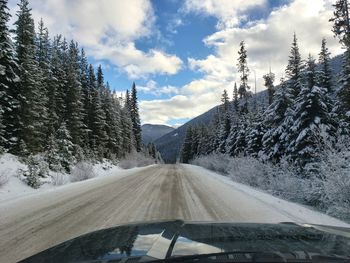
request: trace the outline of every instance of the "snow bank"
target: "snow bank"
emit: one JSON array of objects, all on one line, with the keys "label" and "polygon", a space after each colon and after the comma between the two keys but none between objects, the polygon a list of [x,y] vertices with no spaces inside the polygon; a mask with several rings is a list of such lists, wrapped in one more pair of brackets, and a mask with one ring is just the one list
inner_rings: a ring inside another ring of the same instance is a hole
[{"label": "snow bank", "polygon": [[295,167],[284,161],[277,165],[269,163],[264,163],[253,157],[239,157],[233,158],[223,154],[213,154],[195,159],[192,164],[197,165],[230,177],[233,181],[261,189],[271,194],[290,201],[314,207],[321,211],[346,221],[350,221],[350,165],[349,161],[350,155],[349,151],[336,152],[330,151],[322,158],[323,162],[318,163],[318,172],[317,176],[301,177],[297,172]]},{"label": "snow bank", "polygon": [[4,185],[0,185],[0,201],[2,201],[13,198],[17,196],[34,193],[36,190],[28,186],[22,179],[18,172],[19,169],[26,169],[26,165],[25,165],[18,160],[18,158],[10,154],[5,154],[0,157],[0,173],[1,177],[6,177],[7,179]]},{"label": "snow bank", "polygon": [[185,165],[187,169],[189,169],[193,172],[201,175],[202,176],[210,177],[214,179],[222,182],[245,194],[250,196],[264,203],[290,218],[294,218],[293,222],[305,224],[316,224],[337,226],[350,228],[350,224],[344,222],[332,217],[299,204],[287,201],[273,196],[260,190],[251,187],[244,184],[239,183],[232,181],[229,177],[217,174],[206,169],[198,166],[189,165]]},{"label": "snow bank", "polygon": [[[72,184],[75,180],[76,182],[88,179],[90,181],[98,178],[123,174],[124,169],[117,166],[106,160],[104,162],[95,164],[84,163],[83,167],[93,169],[88,177],[89,178],[77,178],[73,179],[71,174],[50,171],[47,177],[40,178],[41,185],[39,189],[34,189],[26,184],[26,178],[21,171],[25,171],[28,169],[27,165],[21,162],[18,157],[10,154],[5,154],[0,157],[0,183],[0,202],[7,201],[28,195],[39,193],[52,189],[61,188],[63,185]],[[79,172],[84,172],[81,166]]]}]

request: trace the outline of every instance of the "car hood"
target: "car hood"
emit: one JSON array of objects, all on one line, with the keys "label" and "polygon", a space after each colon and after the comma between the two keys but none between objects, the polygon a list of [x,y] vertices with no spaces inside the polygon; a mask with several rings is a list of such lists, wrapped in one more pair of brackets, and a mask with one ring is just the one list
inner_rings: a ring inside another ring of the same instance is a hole
[{"label": "car hood", "polygon": [[290,253],[300,253],[326,255],[349,256],[350,240],[350,229],[337,227],[289,223],[271,224],[232,223],[185,222],[180,220],[162,222],[142,223],[118,226],[112,228],[96,231],[65,242],[22,261],[27,262],[107,262],[111,261],[116,262],[124,258],[133,258],[137,262],[145,262],[157,259],[164,259],[181,256],[243,251]]}]

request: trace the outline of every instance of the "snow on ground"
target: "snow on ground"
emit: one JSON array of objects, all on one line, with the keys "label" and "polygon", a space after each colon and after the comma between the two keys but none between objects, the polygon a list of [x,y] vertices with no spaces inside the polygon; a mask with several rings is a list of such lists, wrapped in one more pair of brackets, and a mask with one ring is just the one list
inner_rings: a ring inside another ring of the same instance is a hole
[{"label": "snow on ground", "polygon": [[[232,187],[235,191],[239,191],[267,205],[273,209],[278,211],[282,214],[284,214],[288,217],[294,219],[294,222],[303,223],[338,226],[350,228],[350,224],[347,223],[327,215],[305,206],[284,200],[273,196],[260,190],[240,183],[234,182],[231,178],[221,175],[198,166],[190,165],[185,165],[185,167],[189,169],[193,172],[213,179],[221,182]],[[232,198],[236,198],[233,195]],[[271,220],[275,220],[272,217]],[[232,190],[232,194],[234,193]]]},{"label": "snow on ground", "polygon": [[[0,175],[3,180],[6,181],[4,185],[0,185],[0,202],[3,203],[11,200],[30,195],[35,194],[41,193],[58,188],[62,188],[66,185],[71,184],[70,179],[71,175],[62,173],[57,173],[50,171],[50,176],[46,178],[42,178],[41,181],[43,183],[39,189],[34,189],[28,186],[25,181],[25,177],[19,173],[19,170],[26,170],[27,166],[19,161],[17,157],[13,155],[9,154],[5,154],[0,157]],[[94,164],[93,169],[95,176],[94,178],[88,180],[88,181],[97,180],[102,177],[111,176],[124,176],[126,170],[119,167],[108,162]],[[59,183],[63,185],[54,185],[52,177],[56,177],[60,178],[61,183]],[[134,168],[132,169],[128,169],[128,171],[132,172],[140,168]],[[73,183],[79,185],[79,182]]]},{"label": "snow on ground", "polygon": [[18,158],[10,154],[3,154],[0,159],[0,176],[3,176],[7,181],[4,185],[0,185],[0,201],[2,201],[14,198],[17,196],[29,194],[36,192],[36,190],[30,187],[24,182],[19,178],[18,171],[20,169],[25,169],[27,166],[19,162]]}]

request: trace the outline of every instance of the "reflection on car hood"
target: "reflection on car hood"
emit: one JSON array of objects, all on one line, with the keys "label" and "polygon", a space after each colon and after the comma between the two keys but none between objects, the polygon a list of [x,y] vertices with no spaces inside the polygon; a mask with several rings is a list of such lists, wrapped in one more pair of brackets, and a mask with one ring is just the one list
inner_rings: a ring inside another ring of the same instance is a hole
[{"label": "reflection on car hood", "polygon": [[292,223],[268,224],[236,223],[188,223],[178,220],[163,222],[125,225],[90,233],[63,243],[27,259],[21,262],[106,262],[110,261],[117,262],[121,259],[134,258],[135,262],[145,262],[157,259],[164,259],[189,255],[195,255],[228,252],[251,251],[259,252],[302,253],[332,256],[349,256],[350,246],[350,229],[315,225],[299,225]]}]

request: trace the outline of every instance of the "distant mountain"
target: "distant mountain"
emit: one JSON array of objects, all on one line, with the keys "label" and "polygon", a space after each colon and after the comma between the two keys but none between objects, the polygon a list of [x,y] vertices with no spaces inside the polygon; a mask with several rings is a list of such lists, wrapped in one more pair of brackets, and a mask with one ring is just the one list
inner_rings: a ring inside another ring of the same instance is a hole
[{"label": "distant mountain", "polygon": [[[187,128],[190,126],[195,126],[203,124],[209,124],[210,122],[218,111],[219,106],[212,107],[213,108],[189,121],[183,125],[169,133],[161,137],[154,142],[158,150],[161,154],[163,160],[167,163],[176,163],[178,157],[186,134]],[[257,102],[259,106],[267,102],[267,91],[262,91],[256,95],[257,97]]]},{"label": "distant mountain", "polygon": [[[213,118],[218,110],[218,106],[216,106],[204,113],[187,122],[187,123],[155,140],[155,144],[158,150],[161,154],[163,159],[166,163],[175,163],[179,155],[186,133],[188,127],[203,124],[208,124]],[[334,83],[336,83],[336,79],[337,75],[341,70],[342,56],[337,56],[332,58],[330,62],[334,75]],[[267,105],[268,98],[266,90],[265,90],[256,94],[257,105]],[[253,96],[250,100],[250,105],[252,105],[252,100],[256,98]]]},{"label": "distant mountain", "polygon": [[153,142],[164,135],[174,130],[174,129],[175,128],[164,125],[157,125],[149,124],[146,124],[142,125],[142,140],[144,144],[149,144],[147,143]]},{"label": "distant mountain", "polygon": [[188,127],[192,125],[193,126],[201,124],[209,123],[215,114],[218,107],[215,107],[203,114],[191,120],[178,128],[167,134],[161,137],[154,142],[158,150],[161,154],[163,160],[167,163],[175,163],[181,149],[182,144],[184,140],[186,133]]}]

